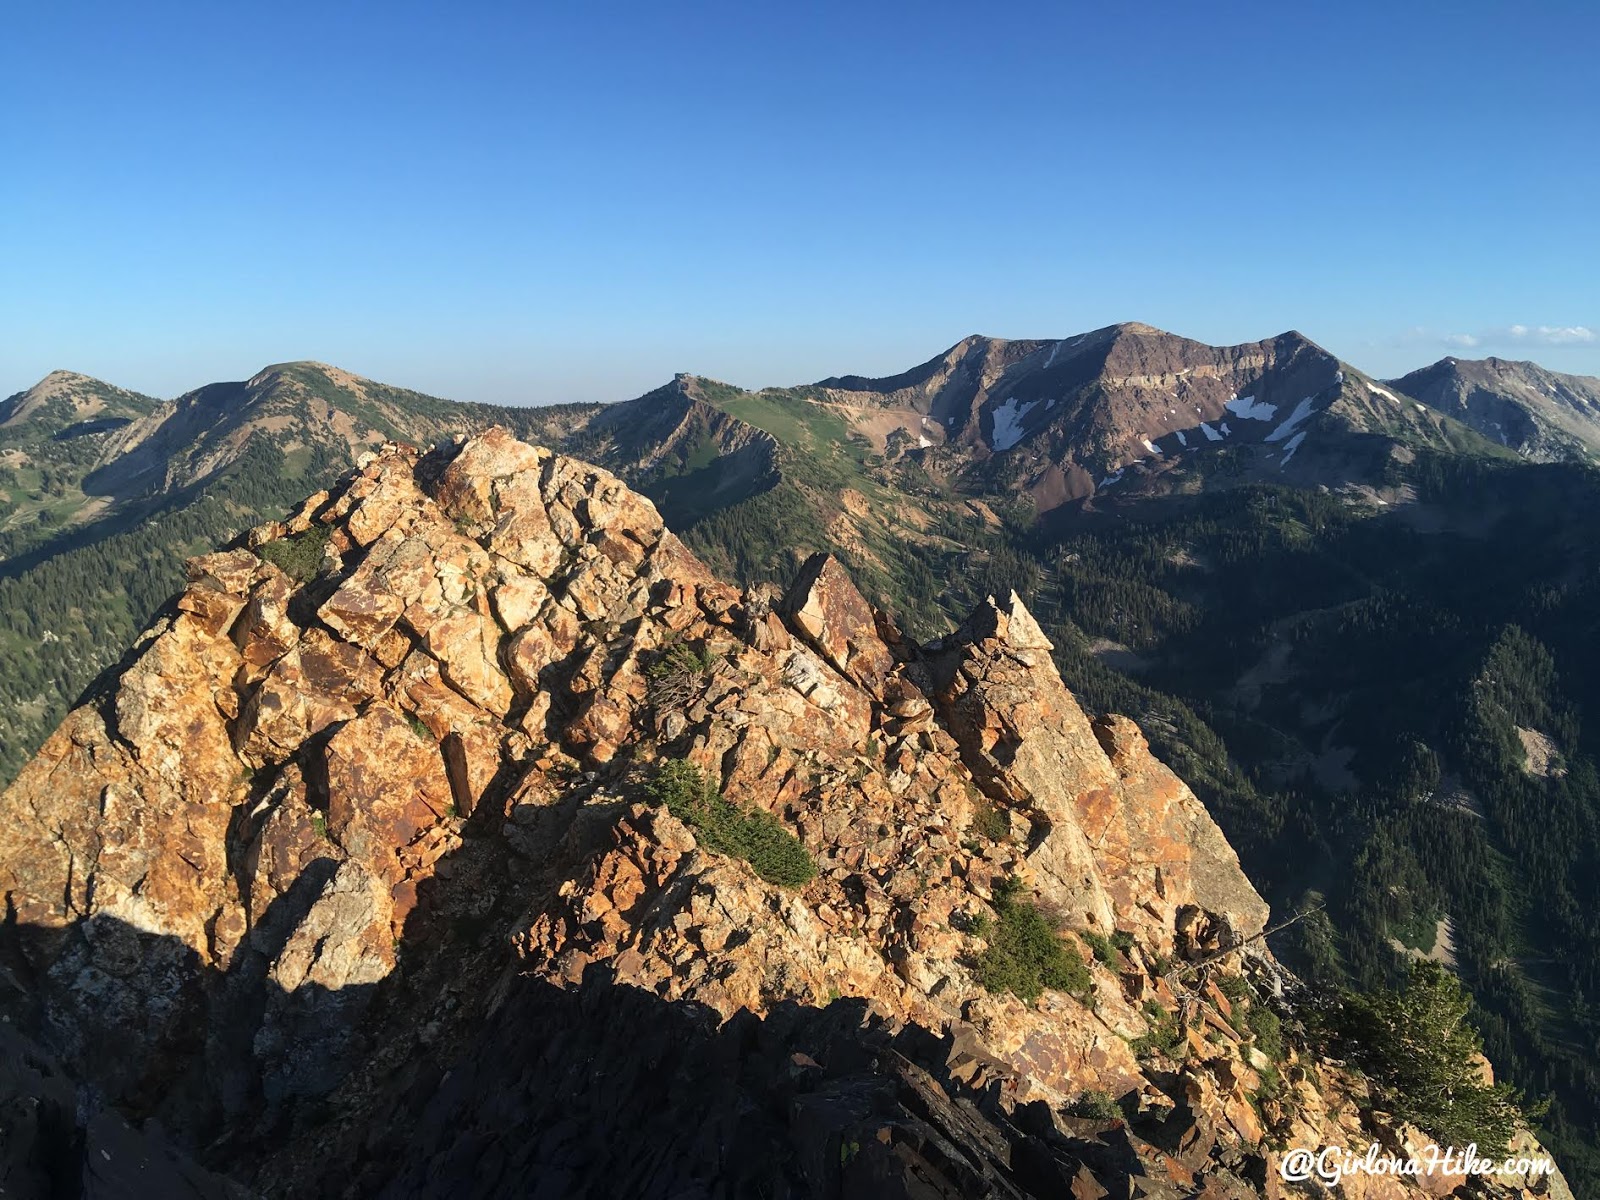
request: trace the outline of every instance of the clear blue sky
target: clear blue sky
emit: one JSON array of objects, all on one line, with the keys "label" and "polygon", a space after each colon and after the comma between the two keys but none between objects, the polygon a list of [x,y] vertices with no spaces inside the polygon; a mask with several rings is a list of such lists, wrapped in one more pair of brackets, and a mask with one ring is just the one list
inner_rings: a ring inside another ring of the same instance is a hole
[{"label": "clear blue sky", "polygon": [[1534,358],[1556,369],[1600,375],[1600,9],[1587,0],[1532,3],[887,4],[157,3],[8,4],[0,28],[0,396],[64,366],[162,395],[302,357],[457,398],[520,402],[627,398],[684,369],[752,385],[905,369],[969,333],[1052,338],[1130,318],[1228,343],[1298,328],[1368,371],[1394,374],[1449,353]]}]

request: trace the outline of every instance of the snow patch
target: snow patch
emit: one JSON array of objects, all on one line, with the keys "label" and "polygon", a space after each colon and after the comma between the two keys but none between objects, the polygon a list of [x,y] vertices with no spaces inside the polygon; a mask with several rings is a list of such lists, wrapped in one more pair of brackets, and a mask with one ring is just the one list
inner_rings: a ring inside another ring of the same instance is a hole
[{"label": "snow patch", "polygon": [[1281,464],[1286,464],[1294,454],[1306,437],[1306,433],[1303,431],[1292,436],[1285,445],[1285,452],[1281,460]]},{"label": "snow patch", "polygon": [[1221,433],[1225,436],[1231,436],[1231,430],[1227,422],[1223,420],[1220,424]]},{"label": "snow patch", "polygon": [[1052,366],[1060,350],[1065,343],[1066,339],[1055,342],[1042,369],[1047,370]]},{"label": "snow patch", "polygon": [[1267,421],[1275,415],[1278,406],[1256,401],[1253,396],[1235,397],[1226,403],[1225,408],[1239,418]]},{"label": "snow patch", "polygon": [[1123,478],[1124,470],[1119,468],[1100,481],[1098,488],[1102,489],[1110,486],[1118,482]]},{"label": "snow patch", "polygon": [[1395,403],[1399,403],[1398,398],[1391,392],[1374,384],[1367,383],[1368,390],[1375,394],[1383,397]]},{"label": "snow patch", "polygon": [[1208,441],[1217,442],[1222,441],[1224,435],[1206,423],[1202,422],[1199,427]]},{"label": "snow patch", "polygon": [[1152,454],[1159,456],[1163,453],[1149,438],[1142,438],[1142,445]]},{"label": "snow patch", "polygon": [[1311,415],[1313,402],[1311,398],[1301,400],[1290,416],[1267,434],[1264,440],[1268,442],[1281,441],[1291,436],[1299,425]]},{"label": "snow patch", "polygon": [[1187,439],[1183,431],[1177,431],[1176,434],[1181,446],[1187,447],[1188,443]]},{"label": "snow patch", "polygon": [[919,435],[918,444],[918,449],[926,449],[931,447],[935,444],[924,435]]},{"label": "snow patch", "polygon": [[1023,422],[1029,412],[1037,406],[1038,402],[1034,401],[1019,405],[1017,398],[1013,397],[992,412],[993,426],[991,441],[994,451],[1006,451],[1019,443],[1024,435]]}]

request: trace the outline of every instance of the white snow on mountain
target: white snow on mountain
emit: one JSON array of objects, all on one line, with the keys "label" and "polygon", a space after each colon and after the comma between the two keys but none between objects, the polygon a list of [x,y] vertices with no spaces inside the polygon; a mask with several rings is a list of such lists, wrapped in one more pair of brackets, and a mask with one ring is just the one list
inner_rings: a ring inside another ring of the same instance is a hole
[{"label": "white snow on mountain", "polygon": [[1039,403],[1035,401],[1019,405],[1018,399],[1012,397],[993,411],[993,428],[991,440],[994,451],[1005,451],[1015,446],[1024,437],[1023,421],[1027,415]]},{"label": "white snow on mountain", "polygon": [[1235,397],[1226,402],[1225,408],[1231,413],[1240,418],[1266,421],[1272,419],[1279,406],[1256,401],[1253,396]]},{"label": "white snow on mountain", "polygon": [[1297,427],[1311,415],[1313,402],[1311,398],[1301,400],[1289,417],[1267,434],[1264,440],[1268,442],[1282,441],[1292,436]]}]

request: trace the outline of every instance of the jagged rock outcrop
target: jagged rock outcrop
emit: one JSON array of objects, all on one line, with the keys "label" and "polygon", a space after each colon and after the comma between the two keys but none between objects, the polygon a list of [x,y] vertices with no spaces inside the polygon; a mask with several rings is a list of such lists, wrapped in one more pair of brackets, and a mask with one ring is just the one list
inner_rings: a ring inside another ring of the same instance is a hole
[{"label": "jagged rock outcrop", "polygon": [[1211,913],[1241,940],[1261,931],[1268,909],[1245,878],[1232,849],[1193,793],[1153,757],[1134,723],[1118,716],[1094,726],[1057,675],[1050,658],[1053,646],[1013,592],[1004,606],[990,600],[929,658],[922,675],[981,786],[1006,808],[1024,813],[1032,824],[1028,862],[1049,883],[1048,895],[1069,908],[1073,922],[1107,935],[1120,927],[1137,929],[1157,953],[1170,953],[1181,930],[1178,914],[1187,908]]},{"label": "jagged rock outcrop", "polygon": [[[606,1194],[600,1164],[632,1144],[641,1195],[783,1180],[783,1194],[1106,1194],[1227,1196],[1274,1188],[1273,1130],[1355,1145],[1365,1116],[1356,1082],[1310,1057],[1269,1063],[1217,988],[1176,992],[1169,967],[1250,938],[1268,915],[1218,828],[1125,717],[1093,722],[1059,679],[1044,635],[1016,596],[985,604],[949,638],[918,647],[868,606],[836,560],[814,558],[786,594],[719,583],[663,525],[652,505],[605,471],[492,432],[425,452],[393,445],[280,523],[257,528],[236,548],[192,560],[189,586],[0,798],[1,1010],[42,1038],[86,1089],[87,1103],[159,1121],[201,1159],[270,1194],[458,1194],[469,1162],[482,1161],[482,1195],[521,1195],[535,1166],[552,1194]],[[1083,959],[1089,994],[1024,1001],[978,983],[1003,878],[1066,924],[1065,949]],[[668,759],[693,763],[731,805],[797,835],[816,872],[800,887],[771,882],[682,812],[650,804],[645,786]],[[607,1076],[682,1050],[678,1037],[722,1045],[723,1067],[672,1076],[646,1095],[672,1108],[722,1085],[772,1114],[743,1158],[722,1153],[744,1134],[731,1098],[699,1133],[674,1114],[634,1123],[609,1106]],[[1122,1097],[1142,1140],[1084,1138],[1061,1114],[1087,1091]],[[526,1021],[546,1022],[585,1053],[529,1041]],[[504,1081],[507,1110],[483,1107]],[[981,1121],[961,1097],[987,1097]]]},{"label": "jagged rock outcrop", "polygon": [[[999,1083],[977,1090],[965,1082],[985,1063],[960,1034],[937,1035],[876,1016],[859,1000],[837,1000],[823,1010],[780,1002],[762,1019],[745,1010],[726,1022],[710,1009],[664,1005],[643,991],[618,986],[596,967],[581,984],[563,988],[521,979],[483,1040],[483,1051],[453,1065],[447,1078],[393,1094],[377,1123],[379,1150],[364,1157],[356,1189],[377,1196],[520,1194],[537,1178],[562,1195],[659,1197],[684,1195],[894,1197],[1104,1197],[1115,1194],[1174,1200],[1197,1194],[1162,1146],[1178,1137],[1182,1119],[1158,1112],[1134,1129],[1117,1119],[1063,1117],[1041,1101],[1016,1103]],[[1256,1195],[1246,1157],[1208,1171],[1203,1194],[1215,1200]],[[617,1146],[649,1146],[650,1153],[617,1154]],[[514,1140],[501,1137],[507,1127],[528,1131]]]},{"label": "jagged rock outcrop", "polygon": [[804,564],[783,601],[783,613],[790,625],[838,671],[873,695],[880,693],[894,665],[894,657],[878,634],[872,611],[836,558],[828,554],[816,554]]}]

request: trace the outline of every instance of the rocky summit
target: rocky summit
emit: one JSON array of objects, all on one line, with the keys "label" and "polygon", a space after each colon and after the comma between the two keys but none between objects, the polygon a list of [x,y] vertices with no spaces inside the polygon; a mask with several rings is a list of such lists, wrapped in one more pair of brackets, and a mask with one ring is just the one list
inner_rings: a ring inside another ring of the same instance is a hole
[{"label": "rocky summit", "polygon": [[[1384,1145],[1403,1155],[1428,1139],[1376,1109],[1361,1079],[1296,1038],[1296,986],[1264,946],[1269,913],[1195,793],[1151,754],[1134,721],[1087,714],[1058,676],[1050,642],[1016,595],[989,599],[946,636],[920,645],[865,601],[837,559],[814,556],[786,589],[723,584],[666,528],[652,504],[606,471],[491,431],[427,451],[392,443],[290,515],[188,565],[190,582],[0,796],[0,1013],[6,1020],[0,1095],[0,1194],[94,1195],[1155,1197],[1293,1195],[1277,1170],[1287,1147]],[[1344,1195],[1564,1194],[1564,1184],[1356,1177]]]}]

